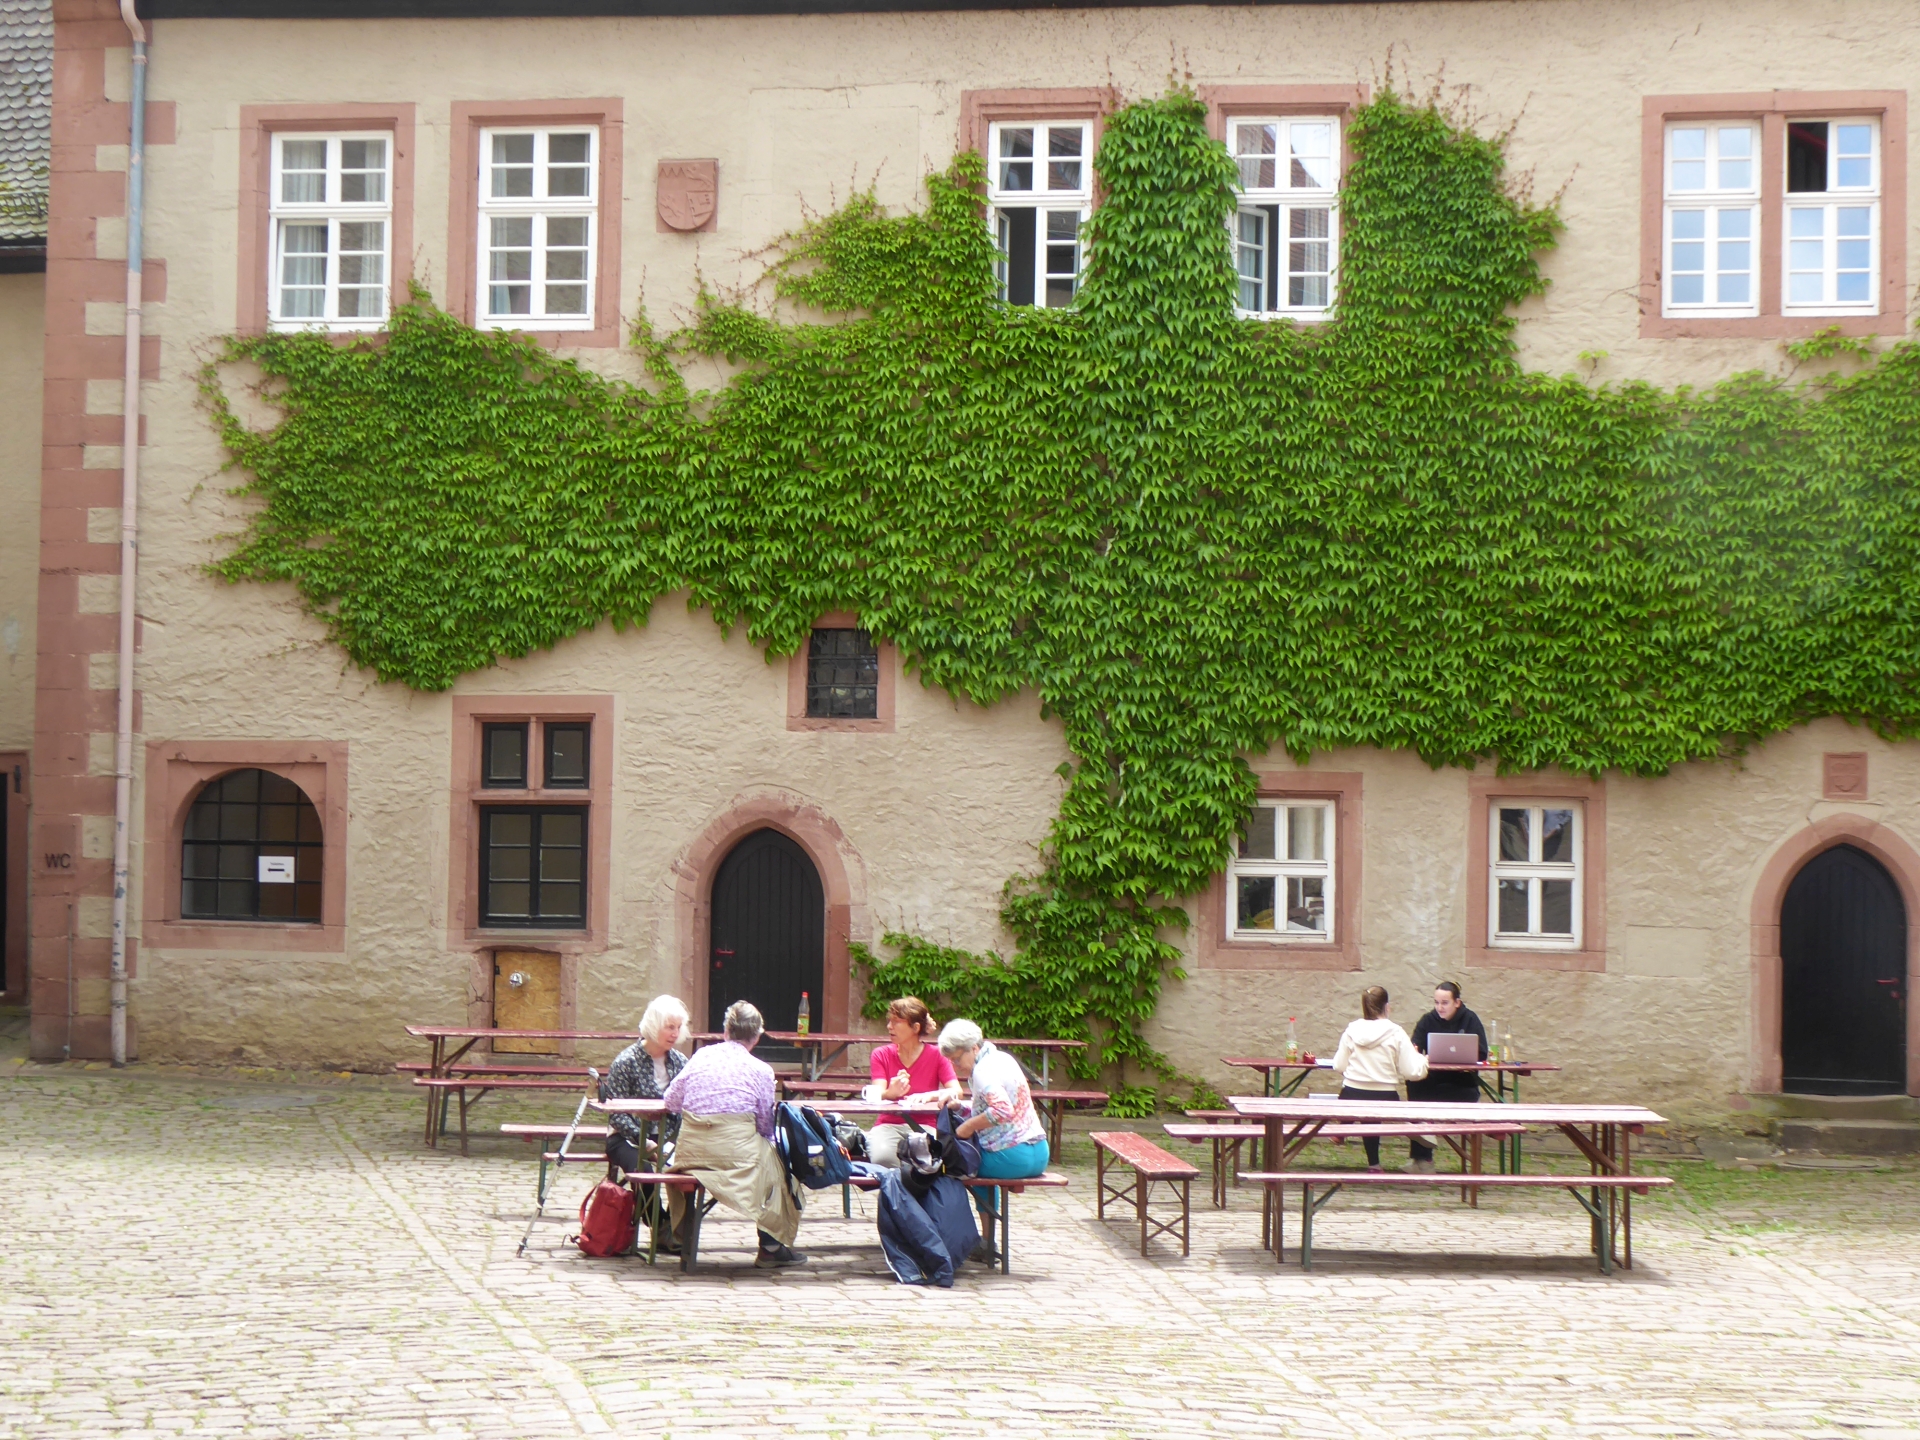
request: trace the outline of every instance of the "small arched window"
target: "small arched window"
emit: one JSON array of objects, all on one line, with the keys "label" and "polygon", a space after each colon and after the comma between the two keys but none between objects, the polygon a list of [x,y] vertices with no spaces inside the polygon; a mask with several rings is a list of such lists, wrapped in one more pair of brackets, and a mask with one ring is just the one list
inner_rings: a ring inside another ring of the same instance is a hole
[{"label": "small arched window", "polygon": [[241,769],[205,784],[187,815],[183,839],[181,915],[183,919],[256,920],[321,923],[323,836],[317,811],[306,795],[290,780],[262,769]]}]

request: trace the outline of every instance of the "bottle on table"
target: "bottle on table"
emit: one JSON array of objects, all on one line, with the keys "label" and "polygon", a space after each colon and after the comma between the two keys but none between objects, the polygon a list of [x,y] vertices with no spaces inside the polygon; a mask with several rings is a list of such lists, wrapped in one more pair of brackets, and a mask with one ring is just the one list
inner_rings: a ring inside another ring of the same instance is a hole
[{"label": "bottle on table", "polygon": [[1499,1061],[1499,1031],[1497,1022],[1488,1018],[1484,1023],[1487,1048],[1487,1055],[1484,1063],[1496,1065]]},{"label": "bottle on table", "polygon": [[800,999],[797,1017],[796,1028],[797,1033],[803,1035],[810,1033],[810,1002],[808,992],[803,991]]},{"label": "bottle on table", "polygon": [[1301,1052],[1297,1036],[1295,1017],[1289,1017],[1285,1057],[1289,1063],[1298,1063]]}]

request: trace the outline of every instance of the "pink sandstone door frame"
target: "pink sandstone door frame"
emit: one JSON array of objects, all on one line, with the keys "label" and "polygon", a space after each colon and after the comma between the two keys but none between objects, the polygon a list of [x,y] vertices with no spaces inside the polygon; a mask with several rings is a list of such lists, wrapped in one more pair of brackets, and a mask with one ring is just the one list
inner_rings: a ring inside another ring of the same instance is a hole
[{"label": "pink sandstone door frame", "polygon": [[712,882],[722,862],[738,842],[759,829],[772,829],[792,839],[808,855],[821,879],[824,897],[823,989],[814,1029],[845,1034],[853,1017],[850,1012],[853,991],[849,948],[854,915],[866,915],[865,866],[837,823],[816,805],[782,791],[739,796],[723,812],[712,819],[673,863],[675,926],[680,961],[682,997],[694,1019],[694,1029],[704,1028],[708,1011]]},{"label": "pink sandstone door frame", "polygon": [[1894,831],[1867,816],[1839,813],[1821,817],[1783,842],[1767,860],[1754,887],[1750,916],[1751,942],[1751,1088],[1756,1094],[1779,1094],[1783,1078],[1781,1043],[1782,1003],[1782,967],[1780,945],[1780,914],[1788,886],[1806,863],[1819,854],[1840,845],[1852,845],[1875,858],[1894,879],[1906,908],[1907,933],[1906,1004],[1907,1094],[1920,1095],[1920,931],[1920,852]]}]

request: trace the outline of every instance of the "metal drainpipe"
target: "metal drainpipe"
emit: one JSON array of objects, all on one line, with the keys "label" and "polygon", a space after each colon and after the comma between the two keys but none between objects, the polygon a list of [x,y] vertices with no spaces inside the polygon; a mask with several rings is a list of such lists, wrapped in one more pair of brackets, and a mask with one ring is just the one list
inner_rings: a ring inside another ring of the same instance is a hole
[{"label": "metal drainpipe", "polygon": [[134,0],[119,0],[120,13],[132,40],[130,127],[127,198],[127,282],[123,411],[123,462],[117,686],[117,729],[115,753],[115,812],[112,929],[110,968],[110,1038],[112,1066],[126,1065],[127,968],[126,961],[134,711],[135,593],[137,569],[137,517],[140,414],[145,117],[149,36],[136,14]]}]

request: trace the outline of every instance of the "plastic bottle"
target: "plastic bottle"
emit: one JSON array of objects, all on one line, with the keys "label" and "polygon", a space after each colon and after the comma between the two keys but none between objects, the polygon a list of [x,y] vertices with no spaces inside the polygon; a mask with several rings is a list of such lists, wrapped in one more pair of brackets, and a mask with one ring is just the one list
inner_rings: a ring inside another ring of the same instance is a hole
[{"label": "plastic bottle", "polygon": [[1500,1058],[1499,1045],[1499,1029],[1496,1021],[1487,1018],[1484,1022],[1488,1051],[1486,1063],[1493,1064],[1498,1063]]},{"label": "plastic bottle", "polygon": [[803,991],[799,1003],[796,1027],[797,1033],[804,1035],[810,1033],[810,1002],[808,992]]},{"label": "plastic bottle", "polygon": [[1286,1049],[1286,1058],[1289,1063],[1297,1063],[1301,1053],[1296,1031],[1295,1018],[1289,1016]]}]

